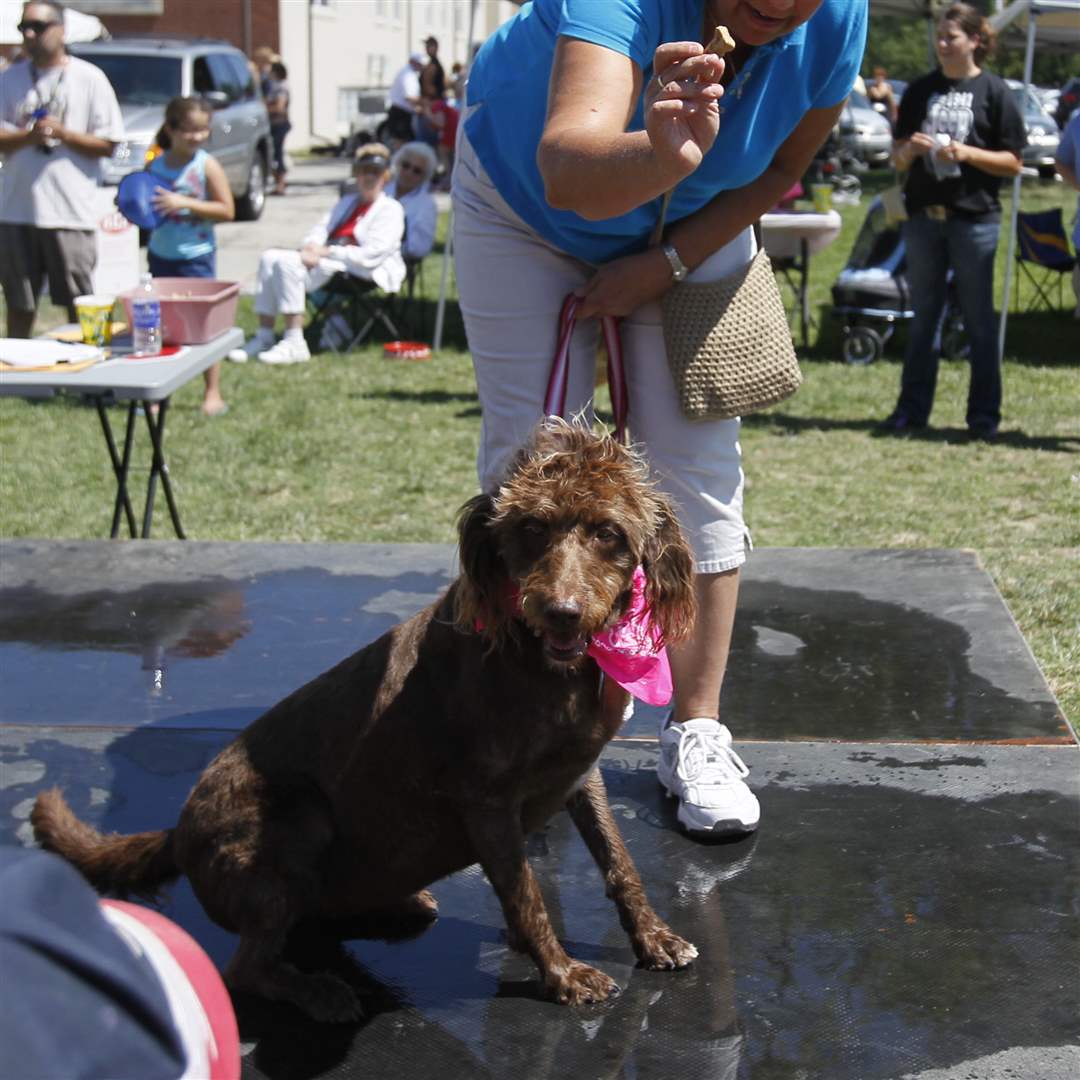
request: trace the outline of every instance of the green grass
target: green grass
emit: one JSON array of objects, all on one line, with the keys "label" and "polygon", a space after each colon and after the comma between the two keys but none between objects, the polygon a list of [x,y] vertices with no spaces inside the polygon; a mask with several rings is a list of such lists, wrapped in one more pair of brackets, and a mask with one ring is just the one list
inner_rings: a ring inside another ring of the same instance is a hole
[{"label": "green grass", "polygon": [[[967,367],[956,362],[943,365],[932,432],[910,439],[874,438],[872,422],[888,412],[896,396],[903,329],[882,362],[862,368],[839,363],[840,326],[828,312],[829,290],[865,214],[865,206],[844,209],[845,229],[838,243],[814,259],[812,294],[817,324],[804,362],[805,386],[794,398],[745,422],[743,443],[748,477],[747,514],[757,546],[952,547],[973,549],[996,583],[1072,722],[1080,719],[1080,344],[1080,326],[1065,313],[1021,318],[1012,325],[1004,370],[1006,419],[1001,440],[993,446],[967,443],[962,433]],[[429,363],[384,361],[378,344],[339,359],[326,354],[303,366],[225,365],[223,389],[232,411],[222,419],[206,420],[200,415],[201,381],[192,382],[174,397],[167,433],[170,468],[187,531],[194,539],[452,542],[455,510],[475,489],[474,462],[479,430],[479,406],[456,306],[450,306],[445,350]],[[80,402],[63,398],[40,404],[0,398],[0,536],[9,537],[100,538],[107,535],[113,486],[95,411]],[[1071,210],[1071,196],[1059,185],[1025,189],[1025,206],[1063,205]],[[438,251],[425,269],[426,314],[430,328],[440,266]],[[155,535],[171,536],[160,493]],[[136,460],[145,462],[149,438],[140,427]],[[250,303],[243,302],[240,322],[251,328]],[[45,323],[61,318],[54,309],[43,314]]]}]

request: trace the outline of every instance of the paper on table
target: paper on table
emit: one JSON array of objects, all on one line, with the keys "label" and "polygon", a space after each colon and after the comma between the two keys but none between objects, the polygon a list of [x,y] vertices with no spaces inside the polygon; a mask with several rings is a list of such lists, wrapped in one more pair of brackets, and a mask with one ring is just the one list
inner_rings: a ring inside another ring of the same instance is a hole
[{"label": "paper on table", "polygon": [[102,349],[96,345],[74,344],[50,340],[1,338],[0,343],[0,361],[12,367],[37,367],[67,363],[78,363],[102,358]]}]

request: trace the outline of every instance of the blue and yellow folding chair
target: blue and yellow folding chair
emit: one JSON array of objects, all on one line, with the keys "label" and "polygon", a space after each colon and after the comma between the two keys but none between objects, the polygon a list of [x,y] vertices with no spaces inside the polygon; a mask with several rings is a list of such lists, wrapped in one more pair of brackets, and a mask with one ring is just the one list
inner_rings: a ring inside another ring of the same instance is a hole
[{"label": "blue and yellow folding chair", "polygon": [[[1072,271],[1078,260],[1070,251],[1063,223],[1062,209],[1054,209],[1038,212],[1020,212],[1017,216],[1017,239],[1016,258],[1018,269],[1018,287],[1021,274],[1030,282],[1034,295],[1030,295],[1027,311],[1055,311],[1063,308],[1063,281]],[[1021,288],[1015,289],[1016,311],[1021,310],[1020,299]],[[1057,305],[1051,300],[1055,278],[1057,285]]]}]

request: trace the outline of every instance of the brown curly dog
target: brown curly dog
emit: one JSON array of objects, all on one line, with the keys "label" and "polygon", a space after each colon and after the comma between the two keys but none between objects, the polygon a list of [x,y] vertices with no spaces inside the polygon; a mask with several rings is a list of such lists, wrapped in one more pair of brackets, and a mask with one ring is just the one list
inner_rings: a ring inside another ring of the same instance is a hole
[{"label": "brown curly dog", "polygon": [[557,940],[525,854],[525,838],[565,805],[595,859],[640,963],[651,969],[683,968],[697,953],[652,911],[610,810],[596,761],[620,725],[627,693],[602,676],[586,649],[590,638],[619,620],[629,603],[635,567],[644,567],[651,613],[669,643],[685,636],[694,620],[691,557],[669,504],[651,485],[644,462],[624,447],[577,424],[548,420],[539,426],[496,494],[477,496],[464,506],[459,520],[461,574],[438,601],[276,704],[218,754],[198,780],[173,829],[132,835],[105,835],[78,821],[56,788],[39,795],[31,817],[40,845],[65,857],[99,890],[152,896],[164,884],[185,873],[209,917],[241,938],[225,975],[233,987],[294,1003],[318,1021],[348,1021],[362,1012],[354,990],[330,973],[303,973],[281,958],[287,934],[302,920],[350,919],[376,911],[435,918],[436,905],[424,886],[478,862],[500,897],[512,947],[530,954],[541,972],[543,996],[570,1004],[599,1001],[618,991],[609,976],[569,957]]}]

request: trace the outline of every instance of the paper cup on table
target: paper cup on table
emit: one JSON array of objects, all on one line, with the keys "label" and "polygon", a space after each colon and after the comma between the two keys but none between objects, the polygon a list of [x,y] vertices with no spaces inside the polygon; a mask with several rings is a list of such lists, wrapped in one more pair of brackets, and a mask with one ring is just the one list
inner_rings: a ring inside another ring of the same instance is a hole
[{"label": "paper cup on table", "polygon": [[75,306],[79,321],[83,342],[101,347],[111,344],[112,334],[112,314],[116,297],[101,295],[83,295],[75,298]]},{"label": "paper cup on table", "polygon": [[828,184],[813,184],[811,187],[811,193],[814,210],[819,213],[828,213],[831,208],[831,201],[832,187]]}]

